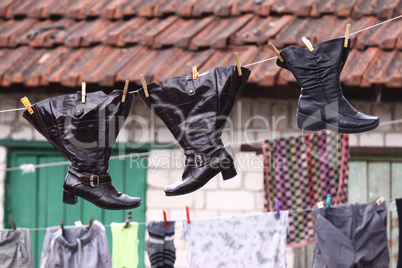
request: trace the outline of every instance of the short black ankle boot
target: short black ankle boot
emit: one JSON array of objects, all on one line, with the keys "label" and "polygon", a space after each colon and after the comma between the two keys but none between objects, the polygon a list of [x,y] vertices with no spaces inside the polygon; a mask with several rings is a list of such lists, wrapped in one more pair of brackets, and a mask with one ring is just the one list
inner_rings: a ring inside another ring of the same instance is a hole
[{"label": "short black ankle boot", "polygon": [[307,48],[300,48],[291,46],[283,49],[280,53],[284,59],[284,63],[277,60],[277,65],[292,72],[301,88],[301,93],[298,104],[297,117],[297,125],[300,129],[316,131],[323,129],[327,129],[341,133],[358,133],[368,131],[376,128],[379,124],[379,118],[375,116],[366,115],[356,110],[346,99],[343,95],[340,80],[340,74],[346,62],[349,52],[349,46],[344,48],[344,38],[339,38],[320,43],[313,46],[315,50],[311,51]]},{"label": "short black ankle boot", "polygon": [[148,84],[149,97],[145,97],[144,91],[140,89],[139,94],[146,105],[163,121],[184,150],[186,158],[185,168],[181,179],[175,183],[165,187],[165,195],[170,196],[180,195],[190,193],[200,188],[221,171],[224,181],[237,175],[232,158],[222,144],[221,135],[231,111],[247,81],[250,74],[248,69],[242,67],[242,76],[238,75],[236,66],[225,66],[212,69],[199,75],[195,81],[191,75],[184,77],[175,77],[167,79],[160,85],[154,83]]},{"label": "short black ankle boot", "polygon": [[126,195],[121,193],[113,186],[110,174],[108,172],[109,159],[118,134],[131,109],[134,98],[132,94],[127,94],[125,103],[121,103],[122,91],[116,90],[107,95],[101,91],[93,92],[86,94],[86,102],[82,103],[81,93],[60,96],[43,100],[31,106],[35,113],[31,114],[25,110],[23,116],[58,150],[71,162],[63,187],[63,202],[67,204],[77,204],[77,195],[103,209],[129,209],[137,207],[141,204],[140,198]]}]

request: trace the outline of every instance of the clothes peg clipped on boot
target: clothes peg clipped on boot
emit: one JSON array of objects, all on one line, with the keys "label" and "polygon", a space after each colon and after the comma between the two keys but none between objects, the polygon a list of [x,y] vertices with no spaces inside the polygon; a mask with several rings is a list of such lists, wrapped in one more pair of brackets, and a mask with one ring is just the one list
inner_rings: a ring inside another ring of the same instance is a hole
[{"label": "clothes peg clipped on boot", "polygon": [[314,51],[314,48],[311,43],[307,38],[303,36],[302,39],[302,40],[308,48],[310,51]]},{"label": "clothes peg clipped on boot", "polygon": [[141,74],[140,77],[144,92],[146,97],[149,97],[149,94],[145,78],[143,74]]},{"label": "clothes peg clipped on boot", "polygon": [[31,104],[28,98],[26,96],[22,98],[21,97],[21,101],[31,115],[32,113],[33,115],[34,111],[31,106]]},{"label": "clothes peg clipped on boot", "polygon": [[198,75],[197,68],[196,66],[193,66],[192,72],[193,76],[193,80],[196,80],[197,79],[199,74]]},{"label": "clothes peg clipped on boot", "polygon": [[348,47],[348,43],[349,37],[350,28],[351,24],[346,24],[346,29],[345,33],[344,46],[345,48]]},{"label": "clothes peg clipped on boot", "polygon": [[129,80],[126,80],[125,83],[123,93],[121,102],[124,103],[126,99],[126,97],[128,90]]},{"label": "clothes peg clipped on boot", "polygon": [[268,46],[274,53],[279,59],[282,62],[284,62],[284,60],[277,48],[271,43],[273,42],[269,42],[268,45]]},{"label": "clothes peg clipped on boot", "polygon": [[82,103],[85,103],[86,101],[86,83],[84,82],[82,82],[82,88],[81,92],[82,96]]},{"label": "clothes peg clipped on boot", "polygon": [[235,55],[236,63],[238,74],[240,76],[242,76],[242,73],[241,66],[238,54],[238,52],[235,52],[234,55]]}]

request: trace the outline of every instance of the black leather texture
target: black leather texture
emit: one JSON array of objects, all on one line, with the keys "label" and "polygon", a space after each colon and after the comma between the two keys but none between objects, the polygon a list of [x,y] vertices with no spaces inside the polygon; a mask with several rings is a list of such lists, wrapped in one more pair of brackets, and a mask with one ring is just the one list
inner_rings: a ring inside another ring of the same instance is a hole
[{"label": "black leather texture", "polygon": [[134,99],[132,94],[127,94],[125,103],[121,102],[122,90],[115,90],[108,95],[101,91],[86,93],[86,103],[81,102],[81,92],[49,98],[32,105],[34,113],[30,115],[28,111],[24,111],[23,116],[30,123],[58,150],[71,162],[63,187],[64,191],[63,202],[71,204],[77,203],[75,196],[79,196],[104,209],[128,209],[138,207],[141,203],[140,198],[126,195],[121,193],[113,186],[108,169],[110,156],[118,134],[130,112]]},{"label": "black leather texture", "polygon": [[298,83],[301,88],[301,93],[298,104],[297,119],[297,124],[300,129],[313,130],[329,129],[341,133],[358,133],[368,131],[376,128],[379,124],[379,117],[367,115],[357,111],[346,99],[343,95],[340,79],[341,72],[346,62],[349,52],[349,47],[344,48],[344,38],[338,38],[313,45],[315,51],[311,51],[307,48],[301,48],[292,46],[284,48],[280,53],[284,59],[284,63],[277,60],[277,65],[292,72]]},{"label": "black leather texture", "polygon": [[198,78],[194,81],[191,75],[179,77],[174,77],[164,80],[161,85],[153,83],[148,85],[149,97],[145,96],[144,91],[140,90],[138,94],[144,102],[166,125],[182,148],[187,159],[186,166],[181,179],[174,184],[165,187],[165,193],[169,196],[185,194],[192,192],[200,188],[221,171],[225,180],[233,177],[237,174],[233,164],[233,159],[223,146],[221,135],[231,111],[248,80],[251,71],[242,67],[242,76],[238,75],[236,66],[224,66],[211,69],[204,73],[199,74]]}]

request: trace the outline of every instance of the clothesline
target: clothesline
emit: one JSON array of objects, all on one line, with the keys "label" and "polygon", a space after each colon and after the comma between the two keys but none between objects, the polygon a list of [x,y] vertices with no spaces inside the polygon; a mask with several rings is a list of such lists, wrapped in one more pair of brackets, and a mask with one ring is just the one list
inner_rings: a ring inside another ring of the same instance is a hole
[{"label": "clothesline", "polygon": [[[364,31],[377,27],[381,25],[392,21],[397,19],[402,18],[402,15],[398,15],[400,16],[395,17],[379,23],[373,25],[362,29],[355,32],[349,34],[349,36],[351,36]],[[270,58],[262,60],[252,63],[245,65],[243,65],[243,67],[247,67],[261,63],[273,60],[274,60],[278,57],[274,57]],[[16,111],[25,110],[25,108],[16,108],[12,109],[0,110],[0,113]],[[341,38],[346,36],[342,36],[338,38]]]},{"label": "clothesline", "polygon": [[[42,168],[58,166],[62,166],[72,164],[68,161],[62,161],[60,162],[56,162],[41,164],[23,164],[17,167],[11,167],[0,169],[0,172],[6,172],[22,170],[22,171],[33,172],[38,168]],[[150,152],[137,153],[133,153],[113,156],[110,157],[110,160],[123,159],[133,157],[139,157],[152,155],[164,153],[169,153],[182,151],[182,149],[170,149],[166,150],[158,150]],[[397,120],[386,121],[380,123],[379,127],[396,124],[402,123],[402,119],[395,119]],[[240,142],[238,143],[234,143],[227,145],[230,147],[234,147],[243,145],[244,143]],[[255,144],[261,144],[264,140],[253,140],[248,143]]]},{"label": "clothesline", "polygon": [[[294,210],[280,210],[283,211],[288,211],[288,213],[298,213],[307,212],[312,210],[312,206],[311,208],[300,209]],[[39,228],[25,228],[33,231],[42,231],[47,229],[49,227],[43,227]],[[140,225],[146,225],[149,223],[145,222],[136,222]],[[177,220],[173,220],[176,222],[181,221],[185,221],[186,219],[182,218],[184,219]],[[111,227],[111,225],[109,223],[108,225],[104,225],[104,227]],[[214,219],[212,218],[200,218],[204,220],[207,219]],[[276,213],[274,212],[262,212],[265,213]],[[394,200],[392,199],[388,201],[391,202]],[[388,213],[390,213],[393,211],[389,210]],[[22,226],[21,228],[23,228]]]}]

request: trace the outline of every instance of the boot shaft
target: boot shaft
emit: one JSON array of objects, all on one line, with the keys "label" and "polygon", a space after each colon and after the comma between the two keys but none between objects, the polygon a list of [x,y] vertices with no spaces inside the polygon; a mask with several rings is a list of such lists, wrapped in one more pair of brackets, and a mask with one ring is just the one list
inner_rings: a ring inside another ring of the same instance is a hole
[{"label": "boot shaft", "polygon": [[246,83],[250,74],[248,69],[242,68],[243,76],[238,76],[237,70],[235,66],[216,67],[199,75],[195,81],[191,75],[180,77],[175,77],[164,80],[160,86],[154,83],[148,84],[149,97],[145,97],[144,91],[140,90],[139,95],[144,102],[166,125],[187,154],[195,152],[206,152],[212,148],[222,145],[221,136],[224,127],[235,103]]},{"label": "boot shaft", "polygon": [[108,95],[100,91],[87,93],[85,104],[81,100],[81,93],[65,95],[60,96],[43,100],[33,105],[34,114],[30,115],[26,110],[23,115],[50,143],[72,162],[72,167],[81,172],[87,172],[97,174],[105,174],[107,171],[109,158],[119,132],[132,107],[134,98],[132,94],[127,95],[125,103],[121,102],[122,91],[115,90]]},{"label": "boot shaft", "polygon": [[337,101],[343,96],[340,80],[340,74],[346,62],[349,52],[349,41],[347,49],[344,46],[344,38],[332,39],[334,40],[325,41],[315,45],[313,52],[307,48],[287,47],[280,52],[285,60],[283,63],[277,60],[277,64],[281,67],[286,69],[292,72],[302,90],[300,100],[306,98],[322,102],[323,99],[330,103]]}]

